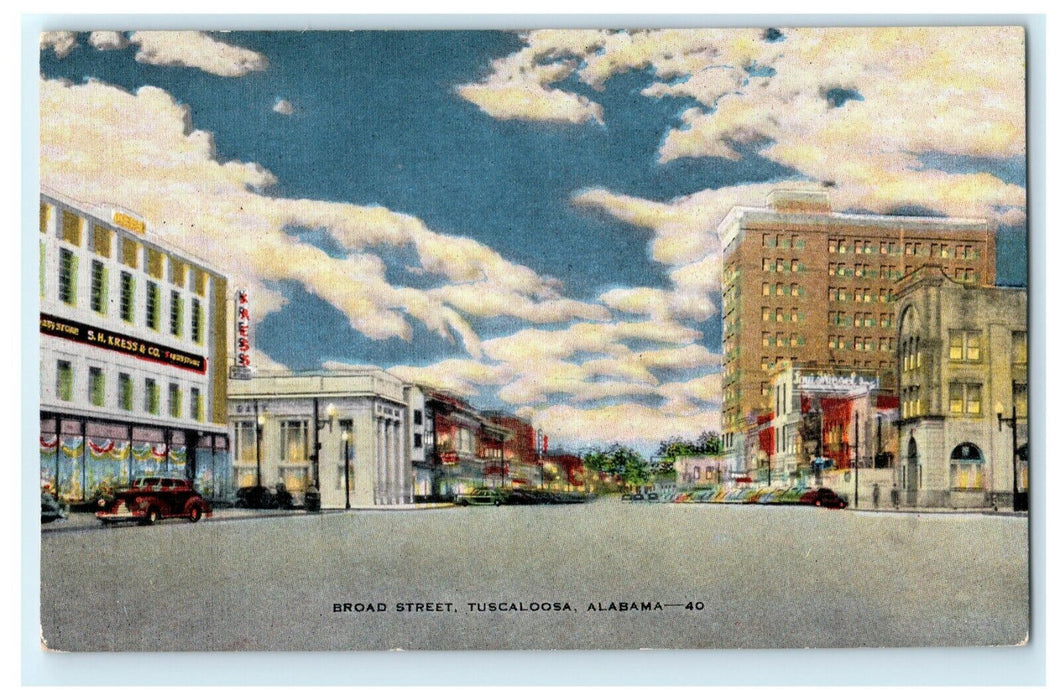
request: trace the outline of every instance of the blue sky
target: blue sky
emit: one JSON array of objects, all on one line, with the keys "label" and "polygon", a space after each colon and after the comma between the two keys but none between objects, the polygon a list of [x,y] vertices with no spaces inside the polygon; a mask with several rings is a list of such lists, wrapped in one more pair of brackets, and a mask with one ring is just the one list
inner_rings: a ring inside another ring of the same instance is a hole
[{"label": "blue sky", "polygon": [[[832,181],[835,207],[852,211],[914,211],[990,217],[998,226],[998,281],[1025,282],[1025,157],[1021,121],[1022,33],[1009,30],[903,30],[889,41],[866,41],[860,30],[757,30],[671,33],[567,32],[54,33],[42,38],[42,176],[46,184],[88,201],[117,201],[146,215],[154,231],[194,249],[256,294],[254,341],[260,363],[295,368],[373,364],[468,395],[480,406],[519,411],[574,447],[620,439],[646,444],[670,434],[694,434],[717,426],[720,332],[717,221],[733,204],[761,206],[770,188]],[[911,94],[940,96],[927,127],[918,113],[884,119]],[[982,56],[986,46],[992,67],[966,66],[965,56]],[[616,412],[636,419],[625,433],[613,430]],[[84,124],[84,139],[61,138],[75,124]],[[988,96],[995,108],[967,115]]]}]

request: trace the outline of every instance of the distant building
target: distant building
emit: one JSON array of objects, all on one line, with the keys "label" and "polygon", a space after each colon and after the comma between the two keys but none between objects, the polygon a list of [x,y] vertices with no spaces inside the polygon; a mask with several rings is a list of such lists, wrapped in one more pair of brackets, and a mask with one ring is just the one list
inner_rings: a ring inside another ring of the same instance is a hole
[{"label": "distant building", "polygon": [[81,204],[58,194],[41,192],[39,222],[40,272],[40,480],[67,501],[90,501],[99,492],[120,487],[138,476],[163,474],[190,479],[207,498],[226,498],[231,483],[226,422],[227,282],[225,276],[183,252],[158,240],[138,215],[116,207]]},{"label": "distant building", "polygon": [[673,468],[676,474],[675,480],[677,488],[684,489],[720,484],[724,478],[719,457],[702,455],[682,455],[674,459]]},{"label": "distant building", "polygon": [[771,439],[767,441],[775,451],[763,451],[758,460],[759,470],[772,469],[767,480],[759,476],[758,480],[776,483],[815,484],[826,470],[868,469],[872,468],[887,469],[892,468],[897,447],[896,415],[897,399],[892,393],[882,391],[876,373],[866,376],[847,368],[837,367],[822,368],[792,367],[785,364],[775,376],[772,386],[773,410],[762,416],[764,425],[771,430]]},{"label": "distant building", "polygon": [[893,298],[899,279],[926,263],[938,264],[956,281],[973,284],[993,285],[995,273],[995,236],[987,220],[833,213],[826,191],[777,191],[771,194],[765,207],[733,207],[718,229],[724,248],[723,281],[723,386],[722,439],[729,470],[753,469],[755,464],[740,464],[749,448],[743,444],[745,433],[758,425],[758,416],[770,411],[771,376],[779,365],[849,368],[864,376],[876,376],[885,392],[895,390],[894,358],[897,329]]},{"label": "distant building", "polygon": [[[900,418],[898,481],[903,503],[932,506],[976,507],[995,503],[1012,505],[1014,470],[1018,491],[1027,490],[1027,292],[1024,288],[973,287],[954,279],[938,266],[928,266],[906,279],[897,292],[899,327],[898,343]],[[1017,444],[1013,446],[1011,426],[999,424],[998,415],[1010,419],[1014,409],[1017,421]]]},{"label": "distant building", "polygon": [[430,447],[431,453],[424,457],[435,466],[434,491],[440,498],[448,498],[476,487],[510,486],[510,474],[505,455],[513,435],[511,431],[474,407],[466,400],[448,393],[425,388],[425,405],[429,417]]},{"label": "distant building", "polygon": [[237,487],[263,485],[272,488],[281,483],[301,503],[309,486],[317,487],[323,508],[344,508],[348,484],[351,506],[412,504],[418,477],[413,466],[415,435],[423,433],[416,429],[416,402],[410,416],[408,387],[401,380],[376,367],[366,367],[330,372],[255,371],[250,380],[232,380],[229,384],[228,418],[233,439],[233,466]]}]

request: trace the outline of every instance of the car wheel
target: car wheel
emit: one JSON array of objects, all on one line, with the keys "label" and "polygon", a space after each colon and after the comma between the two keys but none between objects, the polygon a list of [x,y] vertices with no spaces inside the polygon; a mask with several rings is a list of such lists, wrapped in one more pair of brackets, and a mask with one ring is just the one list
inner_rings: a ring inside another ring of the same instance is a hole
[{"label": "car wheel", "polygon": [[192,523],[198,522],[201,518],[202,513],[199,506],[192,506],[189,512],[189,518]]},{"label": "car wheel", "polygon": [[159,514],[157,509],[151,508],[147,513],[146,518],[144,521],[144,525],[152,525],[156,523],[159,518]]}]

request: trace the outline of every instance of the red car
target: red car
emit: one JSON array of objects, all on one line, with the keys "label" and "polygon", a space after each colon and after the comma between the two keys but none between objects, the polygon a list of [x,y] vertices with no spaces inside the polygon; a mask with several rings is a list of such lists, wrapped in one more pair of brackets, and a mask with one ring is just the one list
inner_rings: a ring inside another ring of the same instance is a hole
[{"label": "red car", "polygon": [[808,491],[800,497],[799,503],[803,505],[813,505],[817,507],[823,507],[837,509],[842,509],[847,507],[847,501],[832,490],[827,488],[819,488]]},{"label": "red car", "polygon": [[186,518],[195,523],[204,515],[211,518],[212,510],[199,493],[194,490],[188,480],[168,477],[142,477],[135,480],[129,488],[115,493],[112,497],[99,499],[96,516],[104,525],[122,521],[138,521],[142,524],[149,525],[166,518]]}]

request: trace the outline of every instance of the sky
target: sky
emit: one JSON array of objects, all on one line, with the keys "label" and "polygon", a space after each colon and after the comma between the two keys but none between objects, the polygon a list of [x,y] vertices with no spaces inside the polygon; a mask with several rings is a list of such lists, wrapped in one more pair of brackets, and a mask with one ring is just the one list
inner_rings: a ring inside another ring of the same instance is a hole
[{"label": "sky", "polygon": [[117,204],[142,214],[157,237],[197,256],[252,293],[254,364],[261,368],[334,369],[368,364],[463,396],[479,407],[515,411],[549,434],[551,444],[574,450],[620,441],[648,451],[662,439],[718,429],[721,396],[721,253],[716,226],[733,205],[761,206],[774,188],[826,186],[836,211],[983,217],[998,227],[998,284],[1026,284],[1025,34],[1014,27],[885,28],[759,28],[616,31],[48,32],[40,39],[41,183],[83,202]]}]

